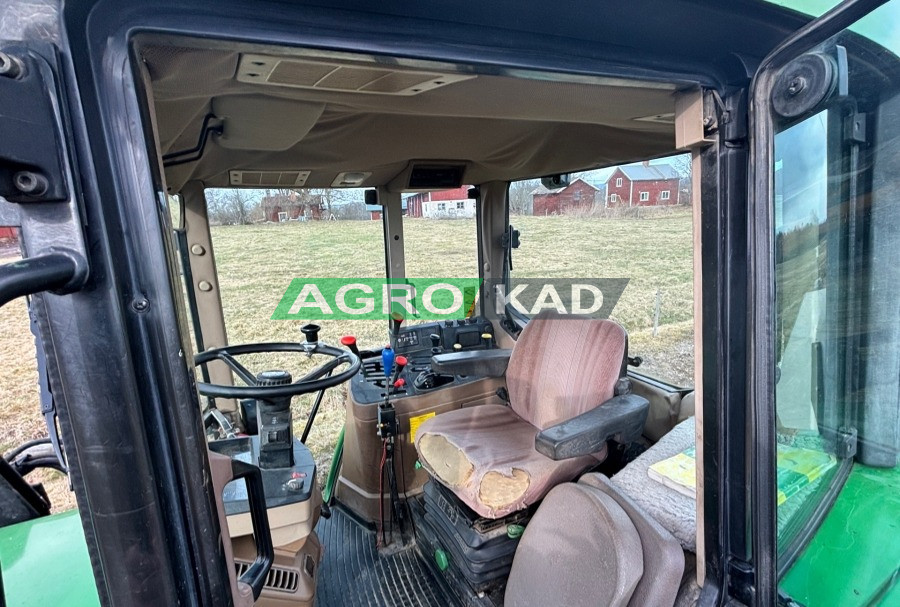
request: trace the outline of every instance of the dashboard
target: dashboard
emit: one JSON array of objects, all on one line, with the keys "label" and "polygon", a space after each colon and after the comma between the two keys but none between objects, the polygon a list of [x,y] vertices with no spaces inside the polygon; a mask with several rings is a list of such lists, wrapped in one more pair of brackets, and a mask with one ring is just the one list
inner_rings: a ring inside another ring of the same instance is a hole
[{"label": "dashboard", "polygon": [[[477,380],[477,376],[459,376],[436,374],[431,371],[431,356],[441,353],[491,349],[496,347],[492,325],[487,319],[478,316],[470,318],[412,325],[402,328],[394,341],[396,355],[403,355],[409,360],[399,377],[405,380],[405,385],[394,393],[392,398],[396,399],[434,391],[443,387],[462,384]],[[350,381],[350,390],[355,401],[361,404],[375,404],[384,400],[387,392],[387,382],[380,353],[363,358],[360,372]]]}]

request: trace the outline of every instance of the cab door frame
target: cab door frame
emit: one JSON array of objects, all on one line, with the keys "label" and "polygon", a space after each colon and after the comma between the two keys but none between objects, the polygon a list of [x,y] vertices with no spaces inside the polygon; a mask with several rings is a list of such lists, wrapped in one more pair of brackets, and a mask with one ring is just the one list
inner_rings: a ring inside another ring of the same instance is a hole
[{"label": "cab door frame", "polygon": [[751,303],[748,330],[748,362],[749,444],[755,447],[746,453],[751,482],[749,496],[752,507],[748,521],[752,534],[752,552],[753,582],[749,597],[754,605],[773,605],[780,601],[777,570],[777,500],[775,478],[776,467],[775,360],[770,338],[774,333],[774,278],[775,256],[773,200],[774,170],[772,164],[775,127],[769,115],[772,93],[779,70],[802,53],[832,37],[889,0],[847,0],[799,30],[780,45],[762,62],[752,82],[749,115],[751,134],[750,174],[747,182],[749,229],[748,235],[749,271],[748,299]]}]

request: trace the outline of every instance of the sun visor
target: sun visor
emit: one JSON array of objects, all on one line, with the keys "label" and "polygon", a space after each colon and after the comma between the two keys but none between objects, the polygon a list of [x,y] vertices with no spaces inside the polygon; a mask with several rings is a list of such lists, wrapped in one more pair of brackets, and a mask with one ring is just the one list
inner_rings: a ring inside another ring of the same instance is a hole
[{"label": "sun visor", "polygon": [[230,96],[213,98],[212,105],[213,114],[224,121],[224,133],[215,140],[221,146],[228,149],[278,151],[287,150],[303,139],[316,123],[324,110],[324,104],[274,98],[263,96]]}]

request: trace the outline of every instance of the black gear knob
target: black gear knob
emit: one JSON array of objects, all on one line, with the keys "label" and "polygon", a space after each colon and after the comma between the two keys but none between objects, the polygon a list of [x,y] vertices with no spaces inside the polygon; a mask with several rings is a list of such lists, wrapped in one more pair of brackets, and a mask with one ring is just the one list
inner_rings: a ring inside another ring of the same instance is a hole
[{"label": "black gear knob", "polygon": [[318,333],[321,329],[319,325],[310,323],[301,327],[300,331],[305,335],[306,341],[310,343],[314,343],[318,341]]},{"label": "black gear knob", "polygon": [[403,315],[398,312],[393,312],[390,316],[390,322],[391,334],[396,337],[399,334],[401,325],[402,325],[404,319]]}]

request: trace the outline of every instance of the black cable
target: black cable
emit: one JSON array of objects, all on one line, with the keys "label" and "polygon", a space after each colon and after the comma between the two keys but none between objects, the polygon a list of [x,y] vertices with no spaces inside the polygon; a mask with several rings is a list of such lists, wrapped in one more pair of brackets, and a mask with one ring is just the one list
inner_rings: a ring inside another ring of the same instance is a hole
[{"label": "black cable", "polygon": [[408,487],[405,480],[405,469],[402,451],[402,445],[399,450],[400,454],[400,462],[401,480],[404,487],[405,497],[404,502],[409,518],[414,538],[417,540],[416,528],[411,508],[409,502]]},{"label": "black cable", "polygon": [[386,453],[387,443],[386,439],[383,439],[383,445],[382,456],[379,471],[380,469],[379,484],[379,493],[378,497],[379,501],[379,517],[381,541],[382,545],[386,545],[386,540],[384,532],[385,527],[384,520],[383,504],[384,494],[383,488],[384,474],[384,465],[386,457]]},{"label": "black cable", "polygon": [[50,444],[51,442],[49,437],[40,438],[28,441],[8,452],[4,457],[7,461],[12,461],[19,455],[32,447],[44,444]]},{"label": "black cable", "polygon": [[9,463],[22,477],[26,476],[38,468],[52,468],[64,474],[68,473],[61,465],[55,455],[39,457],[26,456],[17,461]]}]

